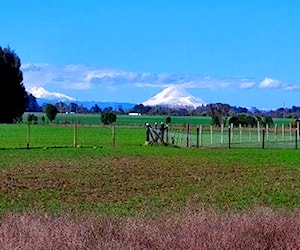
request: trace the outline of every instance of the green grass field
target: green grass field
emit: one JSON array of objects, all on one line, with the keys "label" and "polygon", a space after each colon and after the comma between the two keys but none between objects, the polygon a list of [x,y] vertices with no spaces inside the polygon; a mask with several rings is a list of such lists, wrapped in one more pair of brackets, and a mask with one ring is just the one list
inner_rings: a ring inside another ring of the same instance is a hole
[{"label": "green grass field", "polygon": [[[74,125],[55,125],[31,125],[29,138],[30,148],[69,148],[74,146]],[[109,126],[83,126],[79,125],[77,128],[77,145],[80,147],[87,147],[91,148],[96,147],[104,147],[111,146],[112,140],[112,128]],[[23,124],[10,125],[6,124],[4,125],[0,125],[0,148],[6,149],[13,148],[25,148],[27,144],[28,132],[28,125]],[[117,127],[115,131],[116,143],[118,147],[124,147],[134,144],[143,144],[145,141],[145,129],[142,127],[123,127],[121,128]]]},{"label": "green grass field", "polygon": [[[90,125],[99,125],[101,116],[100,114],[68,114],[58,113],[55,122],[59,124],[68,122],[72,123],[76,122],[81,124]],[[146,115],[140,116],[118,115],[116,124],[119,125],[142,126],[146,123],[154,124],[156,122],[159,124],[166,121],[166,116],[150,116]],[[211,121],[211,117],[194,117],[172,116],[172,124],[176,124],[180,125],[184,124],[199,125],[210,125]],[[40,123],[40,119],[44,114],[43,113],[37,113],[34,115],[38,116]],[[26,121],[28,115],[26,112],[23,117],[23,120]],[[46,118],[46,123],[50,123],[49,122]]]},{"label": "green grass field", "polygon": [[54,212],[73,211],[84,213],[103,213],[130,216],[148,216],[179,211],[188,207],[211,207],[223,210],[249,209],[257,207],[269,207],[281,210],[298,210],[300,206],[300,155],[295,149],[238,149],[178,148],[170,146],[145,146],[145,129],[141,127],[118,127],[116,131],[116,148],[112,148],[112,131],[110,127],[86,126],[78,126],[78,148],[73,148],[73,126],[41,125],[31,126],[31,150],[22,149],[26,144],[27,125],[0,125],[0,148],[6,148],[0,151],[0,212],[12,211],[37,210]]},{"label": "green grass field", "polygon": [[[59,124],[68,122],[72,123],[76,122],[81,124],[90,125],[100,125],[100,120],[101,114],[68,114],[58,113],[55,122]],[[142,126],[146,123],[154,124],[156,122],[159,124],[166,121],[166,116],[152,116],[146,115],[140,116],[118,115],[116,123],[118,125]],[[171,116],[173,126],[174,125],[181,125],[185,124],[196,125],[207,125],[207,126],[211,124],[211,117],[182,116]],[[275,118],[273,123],[282,124],[289,124],[294,122],[294,119],[284,118]],[[37,113],[34,115],[38,116],[40,123],[40,118],[46,114],[41,113]],[[23,120],[26,121],[27,119],[28,113],[24,113]],[[49,122],[46,118],[46,123],[50,123]]]},{"label": "green grass field", "polygon": [[[15,125],[2,124],[0,127],[0,148],[24,148],[29,143],[31,148],[52,147],[72,147],[74,143],[74,125],[70,124],[66,125],[31,125],[30,128],[25,124],[13,124]],[[78,145],[84,147],[101,147],[108,144],[112,141],[112,127],[99,125],[86,125],[78,124],[76,136]],[[255,128],[234,128],[231,132],[231,147],[262,148],[262,131]],[[279,126],[276,131],[275,127],[268,130],[265,134],[266,147],[289,148],[295,148],[295,130],[288,126]],[[224,128],[222,133],[221,128],[208,126],[200,126],[201,130],[198,139],[200,147],[220,147],[227,148],[229,141],[229,133],[228,128]],[[120,146],[133,143],[142,144],[145,142],[146,130],[144,126],[119,126],[115,126],[116,141]],[[168,135],[169,143],[173,136],[176,146],[186,147],[187,138],[186,127],[174,124],[170,126]],[[190,145],[193,147],[197,145],[197,135],[196,130],[197,126],[190,126]]]},{"label": "green grass field", "polygon": [[[52,125],[46,119],[46,124],[42,124],[40,118],[44,114],[38,113],[39,124],[31,126],[29,131],[25,123],[27,114],[24,115],[24,123],[16,125],[0,125],[0,148],[22,148],[27,147],[28,141],[31,148],[52,147],[72,147],[74,144],[74,122],[79,124],[76,138],[78,146],[85,147],[102,147],[107,144],[111,143],[112,132],[110,127],[100,125],[100,115],[90,114],[85,115],[81,114],[58,114],[57,118]],[[200,126],[203,129],[198,140],[199,147],[212,148],[227,148],[229,143],[228,128],[224,128],[223,133],[220,128],[214,127],[212,133],[210,129],[211,118],[207,117],[172,117],[172,122],[169,128],[169,141],[173,140],[176,146],[184,147],[187,143],[186,129],[186,125],[189,124],[191,129],[191,133],[189,145],[193,147],[197,145],[196,128]],[[141,144],[145,143],[145,123],[148,122],[154,127],[155,122],[159,124],[165,121],[166,117],[160,116],[124,116],[118,116],[116,124],[116,138],[117,144],[125,145],[131,141],[137,139],[136,143]],[[295,136],[294,131],[288,129],[292,121],[291,119],[273,119],[277,126],[277,131],[272,127],[266,136],[266,148],[295,148]],[[258,134],[257,130],[245,128],[241,131],[236,127],[232,132],[231,143],[231,147],[242,148],[262,148],[262,133]],[[285,125],[284,130],[282,133],[282,125]],[[124,139],[121,137],[125,134]]]}]

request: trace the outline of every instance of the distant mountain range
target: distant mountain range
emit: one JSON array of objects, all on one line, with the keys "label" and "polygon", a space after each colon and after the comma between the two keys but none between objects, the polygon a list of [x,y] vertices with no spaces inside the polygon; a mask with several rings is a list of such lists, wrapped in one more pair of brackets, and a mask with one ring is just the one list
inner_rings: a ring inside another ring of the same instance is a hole
[{"label": "distant mountain range", "polygon": [[108,102],[94,101],[79,101],[74,98],[61,93],[54,92],[50,92],[45,89],[42,87],[34,87],[29,90],[29,92],[35,96],[39,105],[42,106],[47,103],[55,104],[55,103],[59,102],[63,102],[67,104],[72,103],[72,102],[77,104],[77,105],[81,106],[81,105],[89,109],[90,108],[96,105],[97,105],[102,109],[109,107],[111,107],[114,109],[123,108],[121,109],[127,110],[131,109],[135,104],[131,103]]},{"label": "distant mountain range", "polygon": [[114,109],[122,108],[124,110],[128,110],[132,108],[135,104],[129,103],[111,102],[105,102],[87,101],[67,101],[59,99],[53,99],[37,98],[37,101],[40,106],[42,106],[47,103],[55,104],[58,102],[63,102],[67,104],[74,103],[78,104],[77,105],[85,107],[89,109],[97,104],[101,109],[108,108],[106,107],[111,107]]},{"label": "distant mountain range", "polygon": [[[195,97],[186,91],[183,87],[177,86],[171,86],[164,89],[160,92],[154,96],[147,100],[141,103],[145,106],[161,106],[175,108],[181,107],[184,108],[195,108],[199,106],[205,105],[204,101],[199,98]],[[42,87],[34,87],[28,91],[33,94],[37,99],[38,104],[41,106],[46,103],[50,103],[54,104],[58,102],[64,102],[68,104],[72,102],[80,106],[81,105],[87,108],[90,108],[97,104],[101,109],[108,107],[112,107],[113,109],[117,109],[121,107],[124,110],[128,110],[132,108],[135,104],[131,103],[109,102],[93,101],[79,101],[74,98],[61,93],[51,92],[47,91]]]}]

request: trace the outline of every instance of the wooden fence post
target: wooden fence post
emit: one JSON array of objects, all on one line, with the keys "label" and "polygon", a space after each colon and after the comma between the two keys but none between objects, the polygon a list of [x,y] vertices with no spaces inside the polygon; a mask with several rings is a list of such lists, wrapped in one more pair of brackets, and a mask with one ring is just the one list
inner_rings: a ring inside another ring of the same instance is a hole
[{"label": "wooden fence post", "polygon": [[239,131],[240,139],[240,143],[244,142],[242,140],[242,127],[240,123],[239,126]]},{"label": "wooden fence post", "polygon": [[203,139],[202,134],[203,136],[202,131],[202,125],[200,125],[200,129],[199,133],[201,134],[199,134],[200,140],[200,147],[204,146],[203,145]]},{"label": "wooden fence post", "polygon": [[266,148],[265,147],[265,129],[263,126],[262,135],[262,149]]},{"label": "wooden fence post", "polygon": [[116,145],[115,142],[115,124],[113,124],[112,127],[112,146],[114,150]]},{"label": "wooden fence post", "polygon": [[231,142],[233,142],[234,134],[234,129],[233,131],[234,127],[233,123],[230,124],[231,134]]},{"label": "wooden fence post", "polygon": [[187,147],[191,146],[189,144],[190,140],[189,142],[190,132],[190,126],[188,123],[186,126],[186,147]]},{"label": "wooden fence post", "polygon": [[224,142],[224,124],[221,124],[221,144],[225,143]]},{"label": "wooden fence post", "polygon": [[229,126],[228,129],[228,138],[229,136],[228,141],[228,146],[230,150],[231,146],[231,126]]},{"label": "wooden fence post", "polygon": [[211,124],[210,129],[210,133],[211,145],[213,145],[213,127]]},{"label": "wooden fence post", "polygon": [[295,149],[298,149],[298,130],[296,127],[295,134]]},{"label": "wooden fence post", "polygon": [[77,146],[77,124],[75,121],[74,125],[73,136],[73,145],[75,149]]},{"label": "wooden fence post", "polygon": [[258,142],[260,142],[260,124],[258,120],[257,125],[257,132],[258,138]]},{"label": "wooden fence post", "polygon": [[250,127],[248,128],[249,132],[249,141],[251,144],[252,140],[252,136],[251,129]]},{"label": "wooden fence post", "polygon": [[299,136],[300,127],[300,123],[299,118],[296,122],[297,128],[296,128],[298,132],[297,133],[297,137],[299,140],[300,134]]},{"label": "wooden fence post", "polygon": [[199,126],[197,126],[196,134],[197,136],[197,143],[196,141],[197,145],[196,143],[197,147],[198,149],[199,147],[199,133],[200,133],[199,129],[200,131]]},{"label": "wooden fence post", "polygon": [[169,127],[167,124],[165,128],[166,134],[166,144],[169,144]]},{"label": "wooden fence post", "polygon": [[29,149],[30,147],[30,122],[28,122],[27,131],[27,139],[26,148]]}]

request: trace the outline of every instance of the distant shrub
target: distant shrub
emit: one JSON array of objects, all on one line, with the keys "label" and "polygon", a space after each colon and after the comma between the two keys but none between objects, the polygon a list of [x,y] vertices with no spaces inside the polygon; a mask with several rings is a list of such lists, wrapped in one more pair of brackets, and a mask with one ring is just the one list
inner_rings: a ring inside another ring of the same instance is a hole
[{"label": "distant shrub", "polygon": [[58,112],[58,109],[56,108],[57,107],[51,104],[47,104],[45,107],[44,112],[45,110],[46,115],[50,121],[52,123],[55,119]]},{"label": "distant shrub", "polygon": [[64,125],[68,125],[72,123],[71,122],[67,120],[66,120],[62,121],[63,126]]},{"label": "distant shrub", "polygon": [[273,126],[274,123],[272,117],[268,116],[266,118],[265,116],[263,120],[263,124],[264,126],[268,125],[269,127]]},{"label": "distant shrub", "polygon": [[166,124],[170,124],[171,122],[171,117],[169,115],[166,119]]},{"label": "distant shrub", "polygon": [[38,117],[33,114],[28,114],[27,118],[27,122],[30,124],[37,124],[38,122]]},{"label": "distant shrub", "polygon": [[106,113],[102,113],[101,118],[101,122],[106,125],[110,125],[111,124],[117,120],[117,118],[116,114],[115,114],[111,112],[104,112]]},{"label": "distant shrub", "polygon": [[41,118],[41,121],[44,125],[45,123],[45,118],[44,114]]}]

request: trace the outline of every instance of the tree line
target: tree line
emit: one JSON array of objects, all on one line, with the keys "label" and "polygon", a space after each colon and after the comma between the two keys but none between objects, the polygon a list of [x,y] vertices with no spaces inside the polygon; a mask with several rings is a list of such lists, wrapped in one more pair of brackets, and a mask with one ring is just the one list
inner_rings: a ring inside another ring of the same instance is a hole
[{"label": "tree line", "polygon": [[[52,104],[46,104],[44,108],[44,113],[49,120],[51,124],[55,119],[57,115],[59,112],[57,108],[57,107]],[[117,121],[117,115],[111,112],[108,111],[106,112],[101,113],[101,122],[105,125],[109,125]],[[38,124],[38,118],[35,114],[29,113],[27,116],[27,122],[30,124]],[[44,124],[46,119],[44,115],[41,118],[42,123]]]},{"label": "tree line", "polygon": [[222,113],[226,117],[230,117],[235,116],[239,114],[244,114],[255,117],[264,117],[269,116],[272,118],[288,118],[297,119],[300,115],[300,106],[293,106],[290,108],[279,108],[275,110],[261,110],[255,107],[248,108],[244,107],[236,106],[232,106],[228,104],[222,103],[211,103],[203,106],[199,106],[193,109],[188,107],[175,107],[173,108],[165,106],[156,106],[152,107],[148,106],[144,106],[143,104],[138,104],[133,107],[130,111],[147,115],[160,115],[183,116],[212,116],[215,114]]}]

